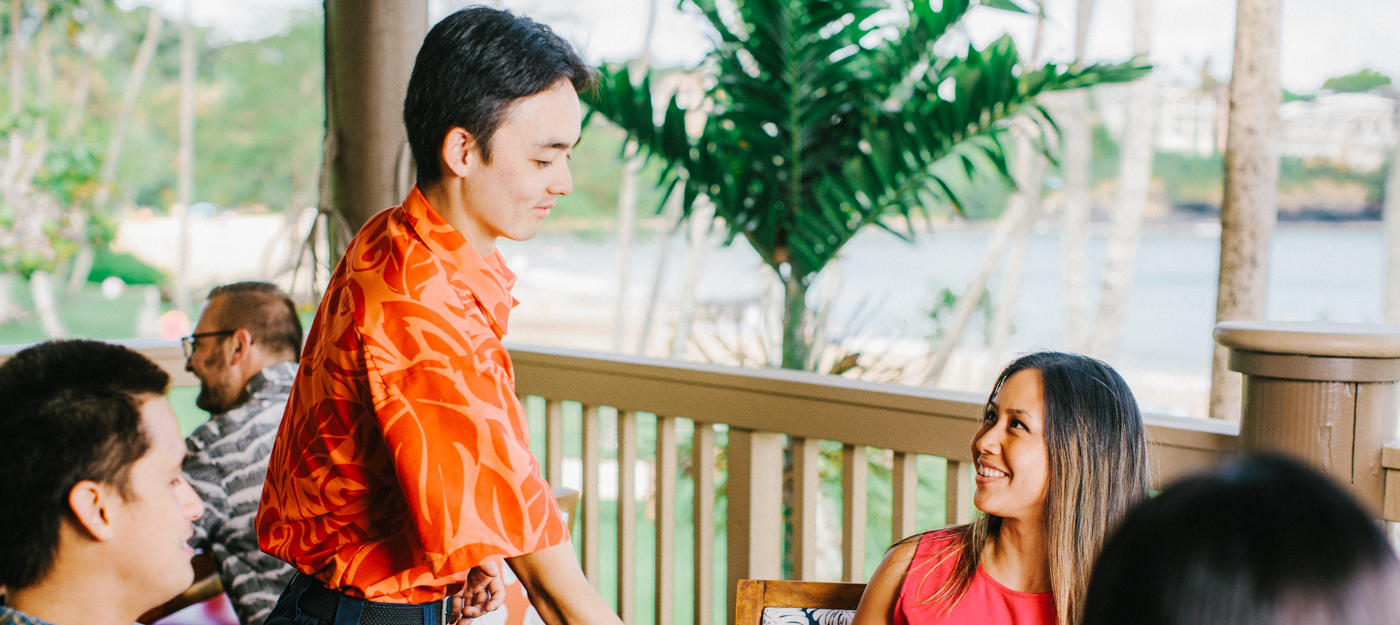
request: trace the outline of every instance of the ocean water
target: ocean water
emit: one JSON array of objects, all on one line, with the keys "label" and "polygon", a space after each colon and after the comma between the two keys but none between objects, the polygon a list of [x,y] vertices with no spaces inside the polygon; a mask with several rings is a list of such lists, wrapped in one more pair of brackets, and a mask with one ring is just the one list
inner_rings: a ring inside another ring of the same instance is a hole
[{"label": "ocean water", "polygon": [[[853,326],[864,337],[898,338],[910,342],[926,341],[935,327],[929,316],[943,287],[959,293],[981,265],[990,230],[937,231],[919,235],[912,245],[880,230],[863,231],[844,248],[838,264],[818,280],[809,295],[814,303],[833,292],[830,317],[836,328]],[[1190,376],[1209,375],[1219,253],[1219,233],[1207,223],[1195,227],[1147,228],[1140,242],[1114,365],[1124,369]],[[1345,225],[1282,224],[1272,240],[1268,319],[1376,323],[1382,318],[1383,240],[1379,225]],[[610,315],[615,308],[618,263],[615,243],[610,236],[546,232],[528,242],[502,242],[502,251],[525,285],[590,301],[595,314]],[[1031,237],[1008,352],[1066,348],[1062,247],[1058,232],[1044,227]],[[696,293],[700,303],[756,303],[764,287],[763,267],[757,254],[742,240],[707,252]],[[641,237],[629,261],[629,323],[637,324],[657,271],[661,236]],[[663,325],[666,306],[678,301],[685,249],[679,240],[668,248],[660,299]],[[1105,238],[1101,232],[1091,237],[1088,251],[1091,317],[1097,305]],[[964,335],[964,345],[975,345],[983,335],[978,317]],[[988,284],[996,301],[1001,268]]]}]

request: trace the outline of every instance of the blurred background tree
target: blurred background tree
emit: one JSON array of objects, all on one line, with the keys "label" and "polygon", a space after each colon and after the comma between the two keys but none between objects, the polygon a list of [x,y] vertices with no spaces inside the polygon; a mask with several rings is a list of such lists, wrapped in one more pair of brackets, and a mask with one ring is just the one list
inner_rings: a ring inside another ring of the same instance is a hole
[{"label": "blurred background tree", "polygon": [[[906,239],[913,235],[913,216],[940,204],[962,207],[938,162],[956,158],[967,177],[989,166],[1010,180],[1001,137],[1011,117],[1026,111],[1041,121],[1050,121],[1034,99],[1044,92],[1133,79],[1145,69],[1131,64],[1024,67],[1010,37],[1004,36],[982,48],[970,44],[962,54],[950,55],[939,43],[975,5],[1025,12],[1010,0],[945,0],[937,10],[926,0],[914,0],[903,24],[890,25],[887,17],[903,4],[875,0],[762,0],[740,3],[732,14],[722,14],[713,0],[690,0],[715,28],[720,41],[701,70],[711,77],[704,107],[713,107],[700,133],[687,133],[684,111],[673,97],[660,116],[652,101],[650,72],[635,78],[626,66],[603,67],[603,84],[591,110],[624,129],[646,154],[665,163],[660,183],[671,192],[683,193],[686,214],[706,195],[729,228],[730,240],[742,236],[752,245],[784,286],[780,366],[802,370],[814,366],[814,335],[806,294],[813,280],[862,226],[876,225]],[[900,228],[887,217],[900,217],[908,228]]]}]

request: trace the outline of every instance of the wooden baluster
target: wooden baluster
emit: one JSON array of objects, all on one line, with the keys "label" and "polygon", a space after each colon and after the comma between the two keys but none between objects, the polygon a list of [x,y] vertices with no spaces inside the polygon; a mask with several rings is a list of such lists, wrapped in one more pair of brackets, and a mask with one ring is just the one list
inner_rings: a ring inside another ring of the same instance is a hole
[{"label": "wooden baluster", "polygon": [[583,536],[582,555],[582,565],[585,576],[596,590],[599,586],[599,532],[600,528],[599,475],[600,424],[597,406],[584,405],[582,412],[582,532]]},{"label": "wooden baluster", "polygon": [[617,410],[618,449],[617,454],[618,488],[617,493],[618,567],[618,617],[627,625],[636,623],[636,595],[635,591],[636,569],[635,537],[636,527],[635,471],[637,458],[636,441],[636,420],[634,411]]},{"label": "wooden baluster", "polygon": [[727,519],[728,563],[727,588],[729,622],[733,625],[736,585],[739,579],[779,579],[781,575],[782,507],[781,479],[783,464],[783,434],[729,428],[727,454],[729,469],[727,485],[728,505]]},{"label": "wooden baluster", "polygon": [[864,554],[866,511],[866,480],[868,469],[865,447],[860,445],[844,445],[842,454],[843,466],[842,475],[843,497],[843,582],[865,583]]},{"label": "wooden baluster", "polygon": [[693,495],[694,499],[693,508],[694,580],[693,625],[713,625],[713,570],[715,479],[715,434],[713,424],[696,421],[694,425],[692,448]]},{"label": "wooden baluster", "polygon": [[563,462],[563,429],[562,402],[558,400],[546,399],[546,478],[550,485],[555,488],[563,486],[562,466]]},{"label": "wooden baluster", "polygon": [[656,527],[655,590],[655,623],[659,625],[673,623],[674,599],[675,500],[677,460],[676,417],[657,415],[657,424],[655,467],[655,495],[654,499]]},{"label": "wooden baluster", "polygon": [[815,439],[793,438],[791,442],[793,448],[794,470],[793,541],[793,574],[797,580],[812,581],[816,579],[816,516],[820,498],[819,457],[819,441]]},{"label": "wooden baluster", "polygon": [[971,522],[971,489],[970,462],[962,462],[949,459],[947,463],[946,510],[946,525],[959,525]]},{"label": "wooden baluster", "polygon": [[896,542],[912,535],[917,531],[916,522],[916,504],[918,477],[917,472],[916,454],[894,452],[893,457],[892,480],[892,542]]}]

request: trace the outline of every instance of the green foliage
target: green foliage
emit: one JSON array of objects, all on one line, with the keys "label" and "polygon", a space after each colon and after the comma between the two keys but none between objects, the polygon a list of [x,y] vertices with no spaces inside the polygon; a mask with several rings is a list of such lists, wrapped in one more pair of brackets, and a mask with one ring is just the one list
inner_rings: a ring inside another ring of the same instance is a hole
[{"label": "green foliage", "polygon": [[[285,33],[254,41],[222,42],[210,39],[207,29],[195,29],[199,52],[196,88],[195,199],[223,206],[265,205],[273,211],[315,205],[324,131],[323,24],[318,10],[300,14]],[[129,127],[118,173],[114,197],[120,202],[165,209],[175,200],[179,107],[179,24],[167,22]],[[94,88],[92,115],[83,133],[104,145],[115,124],[121,93],[145,28],[145,8],[103,16],[103,26],[121,39],[99,68],[102,80]]]},{"label": "green foliage", "polygon": [[142,284],[163,285],[169,277],[161,270],[150,265],[130,254],[113,252],[104,248],[99,248],[94,255],[93,265],[88,281],[99,283],[111,276],[116,276],[128,284]]},{"label": "green foliage", "polygon": [[42,168],[36,177],[35,184],[48,192],[62,206],[77,206],[90,201],[96,191],[98,174],[100,167],[100,157],[89,142],[80,137],[64,141],[59,141],[51,146]]},{"label": "green foliage", "polygon": [[969,179],[980,169],[975,156],[1010,181],[1000,136],[1011,116],[1027,111],[1048,132],[1054,124],[1034,100],[1044,92],[1133,79],[1147,68],[1130,64],[1025,68],[1009,36],[951,57],[937,55],[935,45],[975,5],[974,0],[944,0],[936,10],[928,0],[914,0],[907,23],[891,28],[872,18],[893,5],[879,0],[755,0],[739,3],[733,21],[723,14],[712,0],[690,0],[715,28],[719,41],[704,67],[712,79],[706,96],[712,108],[698,137],[686,133],[685,115],[674,97],[665,105],[662,124],[656,126],[650,73],[635,80],[626,66],[601,67],[602,83],[590,110],[628,131],[647,155],[663,162],[662,187],[683,194],[686,214],[702,194],[714,201],[733,238],[744,237],[786,285],[783,367],[807,368],[805,292],[812,279],[862,227],[873,224],[906,238],[882,219],[890,214],[911,223],[913,216],[942,204],[964,209],[946,170],[934,166],[951,159]]},{"label": "green foliage", "polygon": [[197,132],[197,199],[225,206],[264,204],[275,209],[308,207],[316,203],[324,128],[324,106],[323,21],[318,13],[306,13],[299,18],[288,33],[256,41],[218,46],[203,58],[202,88],[216,98],[201,112]]},{"label": "green foliage", "polygon": [[1175,153],[1156,153],[1153,163],[1154,176],[1163,180],[1169,200],[1174,204],[1209,204],[1218,206],[1221,201],[1223,185],[1223,155],[1215,154],[1209,157],[1200,157]]},{"label": "green foliage", "polygon": [[[616,213],[619,188],[618,181],[622,175],[625,162],[620,158],[626,139],[625,133],[609,123],[592,123],[585,131],[585,138],[574,148],[569,166],[573,178],[574,190],[567,196],[560,197],[551,219],[582,220],[592,223],[613,219]],[[662,192],[653,185],[642,183],[637,186],[637,206],[660,208]],[[655,181],[661,170],[659,162],[653,160],[639,175],[639,181]]]},{"label": "green foliage", "polygon": [[[1174,204],[1203,204],[1220,206],[1223,184],[1223,156],[1218,154],[1204,158],[1172,153],[1158,153],[1154,158],[1154,177],[1162,179],[1170,201]],[[1324,163],[1311,163],[1293,157],[1282,157],[1280,161],[1279,189],[1306,188],[1319,179],[1340,183],[1360,183],[1368,188],[1368,202],[1379,203],[1383,198],[1383,190],[1387,168],[1363,173]]]},{"label": "green foliage", "polygon": [[1323,89],[1331,90],[1337,92],[1357,93],[1371,91],[1392,84],[1391,78],[1383,73],[1367,68],[1351,74],[1330,78],[1324,82]]}]

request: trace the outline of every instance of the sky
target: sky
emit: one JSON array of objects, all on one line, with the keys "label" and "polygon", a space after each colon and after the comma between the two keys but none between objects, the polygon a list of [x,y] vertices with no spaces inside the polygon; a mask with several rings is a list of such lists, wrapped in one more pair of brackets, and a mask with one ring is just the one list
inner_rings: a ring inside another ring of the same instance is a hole
[{"label": "sky", "polygon": [[[1372,67],[1400,80],[1400,0],[1283,0],[1282,44],[1280,70],[1282,86],[1296,92],[1315,92],[1328,77]],[[1193,85],[1207,60],[1216,79],[1228,78],[1232,53],[1235,3],[1229,0],[1154,0],[1152,61],[1163,80]],[[591,61],[628,59],[639,55],[648,12],[648,0],[495,0],[487,2],[522,12],[549,24],[574,43]],[[254,39],[281,31],[296,12],[319,11],[320,0],[116,0],[124,8],[155,5],[170,17],[179,17],[188,1],[194,23],[213,27],[221,37],[240,40]],[[657,66],[695,65],[712,45],[709,25],[693,11],[677,11],[676,0],[656,0],[661,10],[652,52]],[[1098,0],[1089,36],[1087,55],[1093,60],[1117,61],[1130,57],[1134,0]],[[987,9],[973,9],[964,32],[980,45],[1007,31],[1028,51],[1034,27],[1032,18]],[[1046,60],[1068,60],[1072,51],[1074,0],[1047,0]],[[429,0],[431,21],[469,3],[465,0]]]}]

